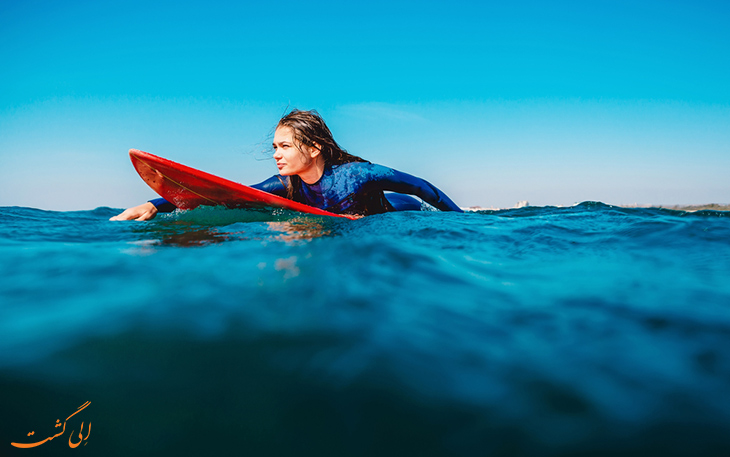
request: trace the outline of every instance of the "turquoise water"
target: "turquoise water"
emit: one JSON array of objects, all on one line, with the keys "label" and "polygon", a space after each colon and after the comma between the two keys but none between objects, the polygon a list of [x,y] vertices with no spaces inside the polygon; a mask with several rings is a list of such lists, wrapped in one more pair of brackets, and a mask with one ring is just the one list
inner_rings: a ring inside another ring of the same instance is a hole
[{"label": "turquoise water", "polygon": [[[13,207],[0,208],[0,393],[0,455],[54,455],[83,452],[89,455],[280,455],[284,456],[463,455],[730,455],[730,214],[710,211],[692,213],[655,209],[625,209],[589,202],[570,208],[528,208],[470,213],[408,212],[373,216],[356,221],[304,216],[293,213],[205,208],[163,216],[151,222],[108,222],[118,208],[64,213]],[[8,443],[39,441],[58,432],[55,426],[88,400],[92,404],[68,421],[69,430],[83,421],[93,424],[83,448],[70,449],[67,434],[32,449],[17,449]]]}]

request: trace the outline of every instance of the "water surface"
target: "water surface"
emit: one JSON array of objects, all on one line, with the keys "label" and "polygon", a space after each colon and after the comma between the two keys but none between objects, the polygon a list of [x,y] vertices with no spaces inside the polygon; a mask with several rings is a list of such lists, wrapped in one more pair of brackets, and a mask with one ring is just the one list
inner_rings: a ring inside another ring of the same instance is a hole
[{"label": "water surface", "polygon": [[[662,455],[730,455],[730,214],[710,210],[691,213],[657,209],[625,209],[589,202],[569,208],[528,208],[470,213],[410,212],[379,215],[353,221],[281,212],[204,208],[162,216],[151,222],[108,222],[119,209],[61,212],[12,207],[0,208],[0,430],[0,455],[57,455],[72,451],[96,455],[390,455]],[[88,400],[92,404],[67,422],[93,422],[84,447],[69,449],[68,433],[33,449],[16,449],[8,443],[38,441],[59,432],[54,426]]]}]

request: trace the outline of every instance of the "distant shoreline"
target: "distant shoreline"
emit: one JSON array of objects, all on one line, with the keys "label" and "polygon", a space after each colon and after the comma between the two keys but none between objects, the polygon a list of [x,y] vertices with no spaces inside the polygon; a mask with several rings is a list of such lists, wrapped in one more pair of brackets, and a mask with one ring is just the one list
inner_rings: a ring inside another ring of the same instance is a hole
[{"label": "distant shoreline", "polygon": [[[606,205],[626,208],[657,208],[681,211],[692,212],[705,210],[722,211],[730,211],[730,204],[720,204],[713,203],[709,204],[687,205],[662,205],[636,204],[628,205],[624,204],[614,205],[608,204]],[[530,205],[525,205],[521,202],[513,207],[507,208],[502,208],[473,206],[465,208],[461,208],[467,211],[492,211],[514,209],[525,207]],[[553,205],[557,207],[568,207],[570,206],[558,205]],[[547,206],[554,206],[552,205],[544,205]]]},{"label": "distant shoreline", "polygon": [[619,206],[629,208],[633,207],[640,208],[651,208],[649,207],[667,209],[673,210],[693,212],[694,211],[708,210],[721,211],[730,211],[730,204],[717,204],[713,203],[711,204],[689,205],[617,205]]}]

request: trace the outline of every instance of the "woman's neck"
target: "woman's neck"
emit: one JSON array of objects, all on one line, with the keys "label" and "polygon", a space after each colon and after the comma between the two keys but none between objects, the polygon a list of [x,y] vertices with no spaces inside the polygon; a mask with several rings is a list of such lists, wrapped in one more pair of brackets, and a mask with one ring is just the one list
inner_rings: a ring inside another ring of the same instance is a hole
[{"label": "woman's neck", "polygon": [[317,182],[322,176],[324,172],[325,164],[324,158],[320,154],[316,157],[315,157],[311,167],[309,167],[303,172],[298,174],[301,180],[307,184],[313,184]]}]

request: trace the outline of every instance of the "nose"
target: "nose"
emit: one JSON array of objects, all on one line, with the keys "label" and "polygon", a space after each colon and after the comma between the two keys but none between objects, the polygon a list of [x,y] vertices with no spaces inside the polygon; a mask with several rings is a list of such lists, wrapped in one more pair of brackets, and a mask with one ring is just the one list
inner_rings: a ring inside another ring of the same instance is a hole
[{"label": "nose", "polygon": [[273,158],[277,160],[279,159],[283,156],[279,150],[277,149],[274,150]]}]

